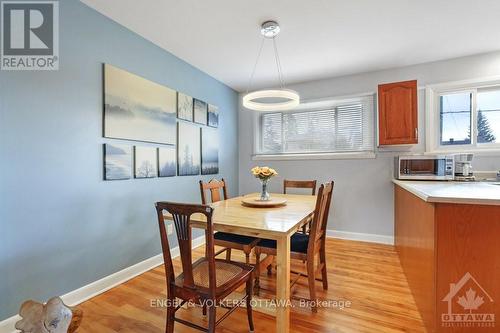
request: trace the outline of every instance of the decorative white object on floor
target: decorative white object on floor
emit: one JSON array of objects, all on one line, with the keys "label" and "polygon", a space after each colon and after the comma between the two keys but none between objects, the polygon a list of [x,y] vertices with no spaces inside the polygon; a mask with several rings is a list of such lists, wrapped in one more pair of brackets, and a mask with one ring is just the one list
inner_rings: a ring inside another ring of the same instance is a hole
[{"label": "decorative white object on floor", "polygon": [[78,309],[73,309],[65,305],[60,297],[53,297],[44,304],[30,300],[23,303],[19,312],[21,319],[15,324],[15,328],[19,330],[23,333],[72,333],[76,331],[80,325],[82,320],[83,312]]}]

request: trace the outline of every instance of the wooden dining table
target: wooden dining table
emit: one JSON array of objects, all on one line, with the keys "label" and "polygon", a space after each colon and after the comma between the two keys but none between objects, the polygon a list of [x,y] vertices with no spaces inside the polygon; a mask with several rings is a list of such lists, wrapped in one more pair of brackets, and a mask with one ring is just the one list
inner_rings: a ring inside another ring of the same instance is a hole
[{"label": "wooden dining table", "polygon": [[[276,302],[276,332],[285,333],[290,332],[290,248],[291,236],[313,215],[316,201],[316,196],[309,195],[277,194],[272,193],[271,196],[287,199],[286,205],[272,208],[255,208],[243,206],[242,202],[243,196],[236,197],[211,204],[214,209],[213,222],[214,230],[261,238],[273,239],[277,241],[276,261],[277,265]],[[206,217],[201,214],[192,214],[191,219],[192,227],[206,229]],[[169,214],[165,214],[165,219],[173,219]],[[256,193],[247,196],[257,197]]]}]

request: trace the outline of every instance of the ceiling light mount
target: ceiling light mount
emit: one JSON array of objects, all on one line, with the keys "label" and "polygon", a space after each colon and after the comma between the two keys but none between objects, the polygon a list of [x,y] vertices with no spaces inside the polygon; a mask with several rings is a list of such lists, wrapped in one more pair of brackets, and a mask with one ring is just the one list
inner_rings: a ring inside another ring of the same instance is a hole
[{"label": "ceiling light mount", "polygon": [[[260,32],[263,37],[260,46],[255,64],[249,80],[247,90],[242,102],[244,107],[251,110],[264,112],[277,111],[285,111],[293,109],[300,104],[300,97],[298,93],[292,90],[286,89],[282,71],[281,63],[276,42],[276,37],[281,30],[279,25],[276,21],[270,20],[262,23]],[[276,66],[280,85],[279,89],[258,90],[256,91],[250,92],[250,90],[255,73],[262,51],[266,39],[271,39],[272,41]]]},{"label": "ceiling light mount", "polygon": [[275,37],[279,34],[280,30],[281,30],[279,24],[275,21],[271,20],[263,23],[262,22],[261,29],[261,33],[265,38],[269,38],[270,39]]}]

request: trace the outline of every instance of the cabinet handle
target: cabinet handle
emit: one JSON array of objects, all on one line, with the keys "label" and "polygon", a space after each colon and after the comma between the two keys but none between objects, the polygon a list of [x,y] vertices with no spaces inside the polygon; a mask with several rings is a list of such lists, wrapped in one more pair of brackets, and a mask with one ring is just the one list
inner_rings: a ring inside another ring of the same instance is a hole
[{"label": "cabinet handle", "polygon": [[418,128],[415,128],[415,138],[418,139]]}]

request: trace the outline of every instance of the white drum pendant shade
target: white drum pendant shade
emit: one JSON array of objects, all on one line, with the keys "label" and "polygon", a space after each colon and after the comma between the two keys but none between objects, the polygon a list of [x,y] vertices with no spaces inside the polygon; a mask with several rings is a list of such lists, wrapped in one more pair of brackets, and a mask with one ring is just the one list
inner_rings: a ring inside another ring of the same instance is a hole
[{"label": "white drum pendant shade", "polygon": [[[292,90],[280,89],[276,89],[272,90],[262,90],[256,91],[246,94],[243,98],[243,106],[248,109],[265,112],[272,111],[283,111],[292,109],[300,104],[300,97],[297,92]],[[287,101],[281,102],[259,102],[255,100],[259,99],[277,99],[281,100],[285,99]]]}]

